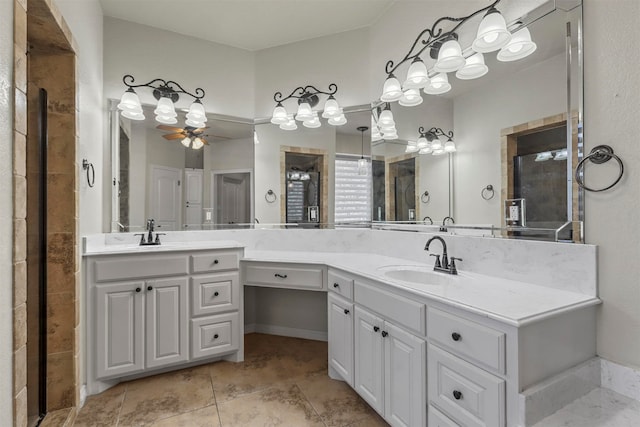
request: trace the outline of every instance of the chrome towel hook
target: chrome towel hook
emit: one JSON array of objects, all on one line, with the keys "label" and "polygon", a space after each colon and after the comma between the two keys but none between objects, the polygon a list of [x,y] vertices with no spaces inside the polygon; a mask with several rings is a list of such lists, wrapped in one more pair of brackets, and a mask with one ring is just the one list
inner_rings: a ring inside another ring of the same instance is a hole
[{"label": "chrome towel hook", "polygon": [[481,197],[485,200],[490,200],[494,197],[495,193],[495,191],[493,185],[489,184],[481,190]]},{"label": "chrome towel hook", "polygon": [[[595,192],[600,192],[608,190],[617,184],[622,178],[624,171],[624,166],[622,161],[619,156],[616,155],[611,147],[607,145],[600,145],[593,148],[590,153],[579,162],[576,167],[575,176],[576,181],[580,187],[588,191]],[[584,184],[584,166],[586,161],[588,160],[595,164],[603,164],[610,160],[612,157],[617,161],[620,170],[617,179],[609,186],[599,189],[595,189],[588,187]]]},{"label": "chrome towel hook", "polygon": [[83,170],[87,171],[86,172],[86,176],[89,187],[93,187],[95,183],[95,170],[93,164],[89,162],[88,161],[87,159],[83,159],[82,164]]}]

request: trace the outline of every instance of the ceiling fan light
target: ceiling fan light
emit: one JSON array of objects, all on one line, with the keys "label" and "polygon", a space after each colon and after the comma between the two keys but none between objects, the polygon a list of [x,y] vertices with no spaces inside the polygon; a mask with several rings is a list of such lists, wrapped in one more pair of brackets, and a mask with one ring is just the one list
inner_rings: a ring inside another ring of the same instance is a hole
[{"label": "ceiling fan light", "polygon": [[204,146],[204,142],[199,137],[195,137],[197,138],[194,138],[192,144],[192,148],[196,150],[201,148]]},{"label": "ceiling fan light", "polygon": [[189,148],[189,147],[191,143],[191,139],[189,137],[185,137],[185,138],[181,140],[181,144],[187,148]]},{"label": "ceiling fan light", "polygon": [[472,49],[477,52],[486,53],[495,51],[502,48],[509,42],[511,35],[507,29],[504,18],[497,9],[491,8],[484,17],[479,25],[476,38],[472,44]]},{"label": "ceiling fan light", "polygon": [[485,64],[484,59],[484,55],[481,53],[475,53],[466,59],[465,65],[456,72],[456,78],[463,80],[468,80],[478,78],[484,76],[488,72],[488,68]]},{"label": "ceiling fan light", "polygon": [[206,121],[206,114],[203,105],[199,99],[196,99],[191,105],[188,112],[187,117],[195,120],[199,119],[201,121]]},{"label": "ceiling fan light", "polygon": [[203,122],[187,119],[185,122],[186,125],[192,127],[196,128],[200,128],[205,127],[205,123]]},{"label": "ceiling fan light", "polygon": [[393,102],[399,100],[403,95],[402,89],[400,84],[397,78],[391,73],[384,83],[383,92],[380,98],[382,102]]},{"label": "ceiling fan light", "polygon": [[438,59],[434,66],[434,71],[446,73],[456,71],[465,65],[465,60],[462,55],[462,51],[460,45],[457,40],[453,39],[443,43],[438,53]]},{"label": "ceiling fan light", "polygon": [[431,79],[430,84],[423,89],[426,94],[434,95],[443,94],[451,90],[451,86],[449,82],[448,83],[448,78],[446,73],[441,73],[436,75]]},{"label": "ceiling fan light", "polygon": [[160,123],[169,125],[178,123],[177,122],[177,118],[173,116],[170,116],[156,115],[156,121]]},{"label": "ceiling fan light", "polygon": [[304,122],[313,118],[313,112],[309,103],[307,102],[303,102],[299,104],[296,116],[295,115],[295,120],[302,121]]},{"label": "ceiling fan light", "polygon": [[145,117],[142,111],[138,112],[133,111],[129,110],[123,110],[121,113],[122,116],[131,120],[135,120],[140,121],[145,119]]},{"label": "ceiling fan light", "polygon": [[289,120],[287,112],[283,105],[279,102],[274,109],[272,114],[271,123],[279,125],[287,123]]},{"label": "ceiling fan light", "polygon": [[328,123],[333,126],[341,126],[347,123],[347,120],[344,114],[339,115],[339,116],[328,119]]},{"label": "ceiling fan light", "polygon": [[452,139],[448,139],[443,148],[445,152],[449,153],[457,151],[454,143]]},{"label": "ceiling fan light", "polygon": [[292,115],[288,115],[288,121],[285,123],[279,125],[280,129],[285,130],[295,130],[297,129],[297,125]]},{"label": "ceiling fan light", "polygon": [[338,103],[331,94],[325,103],[324,107],[324,111],[322,115],[323,118],[330,118],[339,116],[341,114],[341,110]]},{"label": "ceiling fan light", "polygon": [[425,87],[429,83],[428,72],[426,66],[422,60],[418,57],[416,57],[411,64],[407,73],[407,77],[403,85],[403,89],[420,89]]},{"label": "ceiling fan light", "polygon": [[142,112],[142,109],[139,98],[133,88],[129,88],[128,90],[124,92],[121,98],[120,102],[117,106],[117,108],[123,111],[127,111]]},{"label": "ceiling fan light", "polygon": [[508,44],[499,51],[497,55],[497,60],[504,62],[508,62],[522,59],[534,53],[538,46],[531,39],[530,31],[525,27],[524,27],[513,34]]},{"label": "ceiling fan light", "polygon": [[157,116],[172,117],[177,117],[177,113],[176,113],[173,101],[168,97],[161,97],[158,102],[157,106],[154,112]]},{"label": "ceiling fan light", "polygon": [[421,97],[419,89],[408,89],[404,91],[403,96],[399,101],[399,104],[403,106],[410,107],[419,105],[423,102],[423,98]]}]

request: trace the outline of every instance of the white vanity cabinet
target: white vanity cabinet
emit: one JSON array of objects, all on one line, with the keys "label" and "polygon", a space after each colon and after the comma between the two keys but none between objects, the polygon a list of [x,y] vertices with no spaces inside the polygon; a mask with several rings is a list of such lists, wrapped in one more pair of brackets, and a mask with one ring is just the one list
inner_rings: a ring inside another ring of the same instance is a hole
[{"label": "white vanity cabinet", "polygon": [[[335,371],[346,383],[353,387],[354,383],[354,337],[353,304],[352,302],[331,292],[328,294],[328,361],[330,369]],[[333,373],[329,374],[334,377]]]}]

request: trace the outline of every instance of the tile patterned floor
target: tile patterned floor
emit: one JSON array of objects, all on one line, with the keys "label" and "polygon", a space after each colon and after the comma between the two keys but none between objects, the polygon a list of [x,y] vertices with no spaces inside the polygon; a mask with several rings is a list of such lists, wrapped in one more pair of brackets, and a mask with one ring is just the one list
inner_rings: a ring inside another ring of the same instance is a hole
[{"label": "tile patterned floor", "polygon": [[169,426],[201,427],[254,426],[382,427],[388,425],[344,382],[331,380],[327,375],[327,343],[261,334],[247,334],[245,338],[245,361],[238,364],[224,361],[154,376],[120,384],[98,395],[89,397],[73,424],[78,427]]}]

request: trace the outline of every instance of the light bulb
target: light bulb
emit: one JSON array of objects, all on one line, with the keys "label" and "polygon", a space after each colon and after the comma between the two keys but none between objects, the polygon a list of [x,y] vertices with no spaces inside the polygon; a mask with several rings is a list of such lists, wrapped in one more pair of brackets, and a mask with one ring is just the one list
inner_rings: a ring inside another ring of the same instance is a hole
[{"label": "light bulb", "polygon": [[455,71],[464,66],[465,62],[460,45],[457,40],[448,40],[442,44],[438,53],[438,59],[434,66],[434,71],[446,73]]},{"label": "light bulb", "polygon": [[407,77],[403,85],[403,89],[420,89],[426,86],[429,82],[428,73],[427,69],[423,61],[417,56],[411,64],[407,73]]},{"label": "light bulb", "polygon": [[358,160],[358,175],[367,175],[368,173],[367,160],[364,158],[362,158]]},{"label": "light bulb", "polygon": [[513,34],[509,43],[498,52],[497,57],[498,61],[507,62],[518,60],[526,57],[534,53],[538,46],[531,39],[530,31],[525,27],[524,27]]},{"label": "light bulb", "polygon": [[195,149],[199,149],[203,147],[204,146],[204,142],[199,137],[195,137],[192,143],[192,148]]},{"label": "light bulb", "polygon": [[393,102],[399,100],[403,95],[400,83],[394,75],[391,73],[384,83],[383,92],[380,98],[382,102]]},{"label": "light bulb", "polygon": [[181,140],[182,145],[183,145],[187,148],[189,147],[191,143],[191,139],[189,137],[185,137],[185,138]]},{"label": "light bulb", "polygon": [[484,55],[481,53],[476,53],[466,59],[465,65],[456,72],[456,77],[462,80],[466,80],[478,78],[484,76],[488,72],[488,68],[485,64],[484,59]]},{"label": "light bulb", "polygon": [[506,23],[503,16],[495,8],[491,8],[482,20],[478,28],[476,38],[472,44],[472,49],[477,52],[486,53],[495,51],[502,48],[509,42],[511,35],[506,28]]}]

